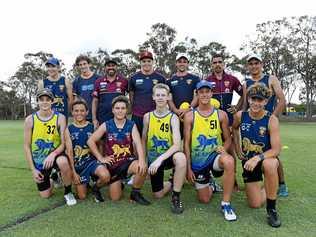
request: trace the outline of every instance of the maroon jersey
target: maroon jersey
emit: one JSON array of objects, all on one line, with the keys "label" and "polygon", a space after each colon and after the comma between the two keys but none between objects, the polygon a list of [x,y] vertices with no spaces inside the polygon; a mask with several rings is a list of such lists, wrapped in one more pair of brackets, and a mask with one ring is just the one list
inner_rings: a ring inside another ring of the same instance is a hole
[{"label": "maroon jersey", "polygon": [[131,157],[134,156],[133,149],[132,128],[133,130],[134,122],[127,119],[125,123],[123,128],[117,128],[116,123],[115,125],[114,119],[107,120],[102,126],[106,126],[106,133],[104,137],[104,144],[105,152],[107,156],[114,155],[114,161],[110,168],[113,169],[120,166],[122,164]]}]

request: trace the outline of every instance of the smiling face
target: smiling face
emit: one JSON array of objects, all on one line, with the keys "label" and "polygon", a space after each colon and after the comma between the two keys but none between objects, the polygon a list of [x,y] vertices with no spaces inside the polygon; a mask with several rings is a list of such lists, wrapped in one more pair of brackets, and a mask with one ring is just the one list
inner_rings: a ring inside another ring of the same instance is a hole
[{"label": "smiling face", "polygon": [[213,72],[216,73],[222,73],[224,70],[224,65],[223,58],[221,57],[214,57],[213,59],[212,57],[211,63],[211,67]]},{"label": "smiling face", "polygon": [[248,61],[247,68],[249,72],[252,76],[259,76],[257,75],[261,74],[263,65],[262,66],[262,62],[257,59],[253,58]]},{"label": "smiling face", "polygon": [[59,74],[59,66],[56,66],[51,64],[47,64],[46,66],[47,72],[49,76],[50,77],[54,78],[55,77]]},{"label": "smiling face", "polygon": [[78,67],[79,69],[81,74],[86,74],[90,72],[90,68],[91,64],[90,64],[85,60],[81,60],[80,62],[79,60]]},{"label": "smiling face", "polygon": [[84,122],[86,121],[86,117],[88,114],[88,112],[86,106],[83,104],[75,104],[74,106],[73,104],[72,112],[73,118],[75,122],[80,123]]},{"label": "smiling face", "polygon": [[43,96],[40,96],[37,100],[38,105],[40,110],[44,112],[44,111],[46,112],[51,110],[51,106],[53,101],[50,97],[46,95],[41,95]]},{"label": "smiling face", "polygon": [[168,101],[170,98],[169,93],[166,89],[162,88],[158,88],[154,89],[153,95],[153,99],[155,102],[157,107],[158,107],[162,108],[167,106]]},{"label": "smiling face", "polygon": [[188,67],[189,63],[187,58],[183,57],[179,58],[176,62],[176,65],[177,71],[182,73],[187,71],[188,69]]},{"label": "smiling face", "polygon": [[267,103],[267,99],[264,99],[256,97],[249,97],[248,100],[250,110],[254,113],[258,113],[264,110],[265,106]]},{"label": "smiling face", "polygon": [[105,66],[105,70],[106,74],[107,75],[111,77],[115,76],[117,72],[117,65],[115,63],[109,62],[111,63],[107,63]]},{"label": "smiling face", "polygon": [[210,104],[210,100],[211,100],[213,94],[211,89],[207,87],[203,87],[197,91],[198,98],[199,102],[199,104],[204,105]]},{"label": "smiling face", "polygon": [[112,112],[114,115],[114,116],[117,120],[121,120],[126,118],[127,112],[127,106],[125,102],[117,101],[119,102],[117,102],[113,105]]},{"label": "smiling face", "polygon": [[141,71],[145,73],[151,73],[153,69],[153,60],[150,58],[143,58],[141,61]]}]

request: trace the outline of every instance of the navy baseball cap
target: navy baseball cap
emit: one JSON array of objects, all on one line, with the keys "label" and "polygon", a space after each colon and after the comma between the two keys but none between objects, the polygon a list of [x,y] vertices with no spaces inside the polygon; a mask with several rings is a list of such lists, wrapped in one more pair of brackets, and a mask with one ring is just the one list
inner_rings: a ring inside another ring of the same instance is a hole
[{"label": "navy baseball cap", "polygon": [[197,83],[196,89],[198,90],[202,88],[207,88],[211,89],[215,88],[215,82],[210,82],[205,80],[201,80],[201,81]]},{"label": "navy baseball cap", "polygon": [[58,59],[53,57],[51,58],[49,58],[45,64],[45,66],[50,65],[56,66],[60,66],[60,63]]}]

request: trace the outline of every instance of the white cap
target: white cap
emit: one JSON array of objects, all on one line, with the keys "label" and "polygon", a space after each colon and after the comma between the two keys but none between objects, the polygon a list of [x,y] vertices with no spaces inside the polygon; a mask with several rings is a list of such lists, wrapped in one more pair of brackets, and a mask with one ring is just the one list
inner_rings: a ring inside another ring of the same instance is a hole
[{"label": "white cap", "polygon": [[181,58],[184,58],[188,60],[189,62],[189,58],[187,54],[183,53],[179,53],[176,57],[176,61],[177,61]]},{"label": "white cap", "polygon": [[252,54],[247,57],[247,62],[248,62],[252,59],[256,59],[261,62],[262,62],[262,59],[260,55],[256,54]]}]

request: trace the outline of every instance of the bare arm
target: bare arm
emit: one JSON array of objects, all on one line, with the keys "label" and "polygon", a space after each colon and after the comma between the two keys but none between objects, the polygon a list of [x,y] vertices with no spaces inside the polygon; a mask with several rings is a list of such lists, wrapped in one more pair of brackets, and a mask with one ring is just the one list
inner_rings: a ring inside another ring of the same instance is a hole
[{"label": "bare arm", "polygon": [[284,93],[282,89],[279,81],[275,76],[271,76],[270,78],[271,82],[271,85],[273,89],[277,99],[277,104],[274,111],[273,112],[274,115],[278,117],[283,111],[284,110],[286,106],[286,102]]},{"label": "bare arm", "polygon": [[190,106],[193,108],[197,107],[198,103],[198,98],[196,93],[195,92],[194,90],[193,98]]},{"label": "bare arm", "polygon": [[134,91],[130,90],[129,93],[129,95],[130,105],[133,106],[134,95]]},{"label": "bare arm", "polygon": [[58,155],[65,151],[65,135],[66,123],[66,119],[64,115],[60,113],[59,113],[58,119],[58,123],[59,127],[58,126],[60,138],[61,139],[61,143],[54,151],[54,153],[58,154]]},{"label": "bare arm", "polygon": [[240,128],[241,119],[242,111],[240,111],[235,114],[234,113],[234,118],[232,126],[232,130],[234,145],[237,155],[239,159],[244,159],[244,158],[241,147],[240,134],[239,128]]},{"label": "bare arm", "polygon": [[187,159],[187,178],[189,182],[193,183],[195,179],[194,173],[192,172],[191,165],[191,146],[192,132],[191,132],[193,124],[193,112],[191,111],[187,113],[186,113],[184,117],[184,152]]},{"label": "bare arm", "polygon": [[98,98],[94,96],[92,100],[92,119],[95,130],[99,125],[97,118],[97,110],[99,102]]},{"label": "bare arm", "polygon": [[96,157],[96,159],[100,161],[100,162],[104,162],[103,157],[98,148],[98,141],[102,138],[106,131],[106,127],[104,122],[102,125],[98,127],[98,128],[90,137],[87,142],[88,145],[92,154]]},{"label": "bare arm", "polygon": [[74,173],[75,173],[74,163],[73,152],[73,148],[72,141],[70,137],[70,134],[68,128],[66,128],[65,133],[65,152],[67,155],[69,159],[70,166]]},{"label": "bare arm", "polygon": [[72,84],[69,79],[65,79],[66,91],[68,99],[68,103],[69,111],[71,111],[71,107],[73,103],[73,93]]},{"label": "bare arm", "polygon": [[138,156],[138,173],[141,175],[145,175],[147,171],[147,167],[145,159],[144,149],[142,145],[142,141],[140,137],[137,127],[135,123],[132,130],[132,135],[133,141],[135,145]]},{"label": "bare arm", "polygon": [[227,115],[224,111],[220,110],[219,111],[219,118],[222,131],[222,136],[224,140],[224,142],[223,146],[225,151],[228,151],[230,146],[231,146],[231,141],[232,143],[229,127],[228,117]]},{"label": "bare arm", "polygon": [[270,117],[269,126],[270,138],[271,148],[263,153],[265,158],[266,159],[271,158],[275,158],[280,154],[281,148],[281,143],[279,127],[279,122],[277,117],[273,115]]},{"label": "bare arm", "polygon": [[243,99],[242,104],[242,108],[240,108],[244,111],[248,110],[247,109],[248,102],[247,101],[247,94],[246,81],[243,85],[243,92],[242,101]]},{"label": "bare arm", "polygon": [[146,113],[143,118],[143,128],[141,140],[142,140],[142,145],[145,151],[145,155],[147,152],[147,140],[148,136],[149,122],[149,113]]},{"label": "bare arm", "polygon": [[25,157],[27,161],[29,167],[32,171],[32,173],[35,169],[35,167],[32,159],[31,146],[32,134],[33,122],[32,115],[30,115],[26,118],[24,126],[24,149]]},{"label": "bare arm", "polygon": [[168,105],[171,111],[175,112],[174,113],[178,114],[178,110],[175,105],[173,101],[172,96],[171,97],[169,101],[168,99]]}]

